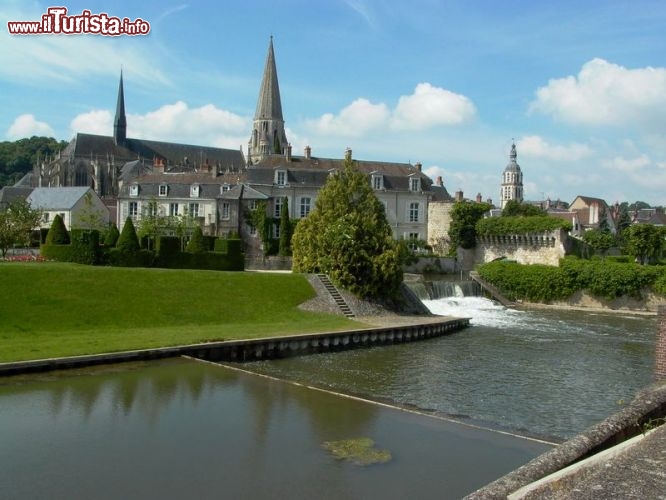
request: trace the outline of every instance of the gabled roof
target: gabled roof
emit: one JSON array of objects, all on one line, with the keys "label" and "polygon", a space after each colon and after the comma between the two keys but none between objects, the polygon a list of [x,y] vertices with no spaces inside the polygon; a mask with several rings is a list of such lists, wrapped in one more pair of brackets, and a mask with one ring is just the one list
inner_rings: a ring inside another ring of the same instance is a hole
[{"label": "gabled roof", "polygon": [[66,156],[89,158],[102,158],[108,156],[120,161],[131,162],[141,158],[147,160],[152,164],[154,158],[166,160],[167,169],[172,166],[189,165],[193,169],[203,167],[206,163],[223,169],[238,170],[246,166],[242,151],[204,146],[127,138],[122,145],[115,144],[113,137],[92,134],[78,133],[63,151],[61,155]]},{"label": "gabled roof", "polygon": [[92,191],[91,187],[84,186],[82,187],[62,187],[40,188],[35,188],[28,197],[27,200],[34,209],[59,210],[70,210],[88,191]]},{"label": "gabled roof", "polygon": [[237,200],[241,198],[245,200],[267,200],[270,198],[266,195],[256,190],[247,184],[242,183],[234,186],[227,192],[221,194],[220,198],[223,199]]},{"label": "gabled roof", "polygon": [[[292,156],[289,162],[283,155],[269,155],[256,164],[247,169],[248,183],[260,185],[271,185],[274,181],[274,170],[283,169],[288,171],[287,183],[296,184],[306,187],[321,187],[326,181],[331,171],[340,171],[344,169],[344,159]],[[368,175],[379,173],[383,175],[384,189],[409,191],[409,177],[419,176],[422,181],[422,190],[429,191],[432,183],[431,179],[412,165],[408,163],[386,162],[359,160],[354,160],[354,163],[360,171]]]},{"label": "gabled roof", "polygon": [[590,206],[593,204],[606,205],[607,208],[608,206],[605,200],[599,198],[584,196],[578,195],[571,204],[575,203],[576,199],[581,199],[586,205]]},{"label": "gabled roof", "polygon": [[4,209],[6,207],[11,203],[18,200],[25,200],[29,196],[33,189],[32,187],[5,186],[0,191],[0,209]]}]

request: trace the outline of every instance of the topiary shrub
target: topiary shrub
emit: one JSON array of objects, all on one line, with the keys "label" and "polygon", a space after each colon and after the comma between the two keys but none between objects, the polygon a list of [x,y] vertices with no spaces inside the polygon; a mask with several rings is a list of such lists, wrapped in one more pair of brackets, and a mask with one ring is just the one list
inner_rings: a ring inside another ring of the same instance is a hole
[{"label": "topiary shrub", "polygon": [[135,253],[139,251],[140,247],[138,238],[132,219],[128,217],[125,222],[123,229],[116,243],[116,248],[123,253]]},{"label": "topiary shrub", "polygon": [[46,245],[65,245],[70,243],[70,238],[64,223],[59,213],[54,218],[49,231],[46,238]]},{"label": "topiary shrub", "polygon": [[73,229],[71,233],[71,248],[70,261],[82,264],[94,265],[99,262],[100,249],[99,244],[99,231],[95,230],[91,230]]},{"label": "topiary shrub", "polygon": [[194,253],[192,254],[202,253],[206,251],[206,246],[201,228],[198,226],[196,226],[190,239],[186,247],[185,251],[188,253]]},{"label": "topiary shrub", "polygon": [[115,223],[112,223],[106,232],[103,243],[107,247],[114,247],[119,239],[120,233]]}]

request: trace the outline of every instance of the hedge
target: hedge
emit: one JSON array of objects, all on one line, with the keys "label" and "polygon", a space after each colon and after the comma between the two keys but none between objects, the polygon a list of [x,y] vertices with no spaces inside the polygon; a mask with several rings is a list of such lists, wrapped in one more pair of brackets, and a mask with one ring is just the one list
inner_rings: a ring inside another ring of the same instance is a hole
[{"label": "hedge", "polygon": [[513,300],[519,299],[536,302],[546,302],[565,299],[580,290],[586,290],[597,297],[609,299],[625,296],[640,298],[644,289],[651,288],[657,293],[666,296],[666,266],[641,266],[637,264],[616,263],[605,260],[582,260],[575,258],[566,258],[561,260],[560,267],[540,265],[521,265],[514,262],[497,261],[481,265],[478,270],[480,276],[497,287],[509,298]]},{"label": "hedge", "polygon": [[562,229],[569,232],[572,228],[570,221],[559,218],[550,216],[511,216],[509,217],[490,217],[479,220],[476,224],[475,228],[478,236],[496,236],[512,234],[522,234],[547,232]]},{"label": "hedge", "polygon": [[68,244],[61,245],[57,244],[44,244],[40,246],[40,253],[45,259],[49,260],[53,260],[63,262],[71,262],[72,247]]}]

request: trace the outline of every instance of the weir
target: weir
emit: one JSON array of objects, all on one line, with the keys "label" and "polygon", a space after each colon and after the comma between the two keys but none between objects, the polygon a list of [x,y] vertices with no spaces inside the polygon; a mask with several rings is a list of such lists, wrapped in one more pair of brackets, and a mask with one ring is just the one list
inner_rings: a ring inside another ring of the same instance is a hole
[{"label": "weir", "polygon": [[434,281],[419,281],[405,282],[408,287],[417,295],[420,300],[436,300],[441,298],[454,297],[482,296],[482,291],[481,286],[473,280],[462,281],[436,280]]}]

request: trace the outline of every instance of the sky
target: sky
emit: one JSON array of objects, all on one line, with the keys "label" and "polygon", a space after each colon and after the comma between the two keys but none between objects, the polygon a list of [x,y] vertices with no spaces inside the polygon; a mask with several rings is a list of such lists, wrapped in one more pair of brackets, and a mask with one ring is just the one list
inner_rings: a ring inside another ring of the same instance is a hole
[{"label": "sky", "polygon": [[499,202],[501,178],[514,140],[524,178],[525,199],[572,201],[579,195],[603,198],[609,203],[641,200],[653,205],[666,205],[666,2],[642,0],[512,1],[359,0],[131,1],[64,0],[55,5],[67,7],[69,16],[89,12],[148,22],[151,31],[146,35],[112,37],[93,34],[10,36],[7,21],[39,21],[53,4],[26,0],[0,0],[0,141],[42,134],[69,141],[77,131],[111,136],[121,67],[123,72],[129,137],[233,148],[246,152],[270,37],[274,45],[287,137],[297,155],[309,144],[313,156],[342,158],[348,146],[356,159],[419,163],[432,179],[441,176],[448,190]]}]

